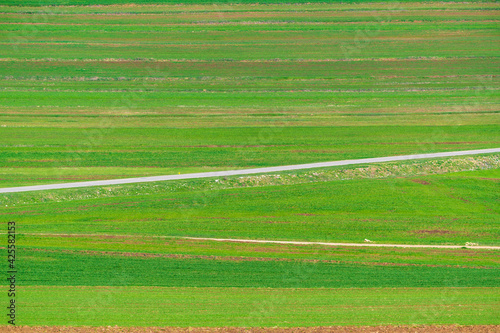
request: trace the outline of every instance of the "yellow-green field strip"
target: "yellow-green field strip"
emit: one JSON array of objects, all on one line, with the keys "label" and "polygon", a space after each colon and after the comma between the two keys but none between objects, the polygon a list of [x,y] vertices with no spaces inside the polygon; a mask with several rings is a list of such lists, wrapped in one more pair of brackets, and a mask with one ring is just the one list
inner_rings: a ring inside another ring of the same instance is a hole
[{"label": "yellow-green field strip", "polygon": [[500,148],[492,148],[490,149],[484,149],[459,151],[395,156],[336,161],[294,165],[234,170],[211,172],[195,173],[179,175],[173,175],[146,177],[117,179],[108,180],[68,183],[4,188],[0,188],[0,193],[9,193],[73,188],[114,185],[160,181],[190,179],[242,175],[296,170],[326,167],[373,163],[433,158],[459,156],[479,154],[496,153],[500,152]]}]

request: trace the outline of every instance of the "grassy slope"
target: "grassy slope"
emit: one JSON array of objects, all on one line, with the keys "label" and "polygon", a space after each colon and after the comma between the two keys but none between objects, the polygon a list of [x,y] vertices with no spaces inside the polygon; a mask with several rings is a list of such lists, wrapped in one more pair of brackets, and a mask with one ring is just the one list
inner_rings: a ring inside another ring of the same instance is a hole
[{"label": "grassy slope", "polygon": [[[491,3],[448,4],[411,2],[398,5],[385,3],[264,5],[171,6],[53,7],[48,8],[0,7],[4,48],[0,48],[0,87],[7,93],[0,95],[0,110],[2,167],[9,176],[0,180],[3,186],[74,180],[96,179],[194,171],[198,168],[215,169],[297,163],[374,156],[489,147],[497,145],[498,109],[497,49],[496,44],[496,6]],[[60,168],[74,169],[58,175]],[[110,171],[110,167],[129,168]]]},{"label": "grassy slope", "polygon": [[[0,86],[6,93],[0,95],[1,166],[10,177],[1,177],[2,186],[74,180],[113,178],[206,170],[309,162],[373,156],[491,147],[497,145],[498,109],[497,49],[496,44],[496,6],[491,3],[449,4],[411,2],[398,6],[383,3],[351,4],[268,5],[172,6],[52,7],[48,8],[0,7],[4,48],[0,48]],[[72,168],[64,174],[58,174],[60,168]]]},{"label": "grassy slope", "polygon": [[[96,236],[70,237],[21,235],[18,239],[19,250],[18,254],[20,322],[24,324],[53,325],[107,325],[252,326],[304,326],[313,325],[451,323],[469,324],[498,322],[492,314],[498,309],[498,251],[468,250],[331,248],[318,246],[291,246],[256,244],[230,244],[157,238]],[[22,211],[27,220],[17,222],[19,232],[28,230],[30,215],[44,219],[48,211],[65,212],[54,216],[50,224],[40,224],[38,232],[71,231],[71,224],[54,224],[53,220],[64,221],[64,214],[71,214],[75,232],[85,232],[84,224],[92,218],[90,233],[122,234],[126,232],[143,232],[173,220],[157,218],[148,223],[142,214],[130,212],[134,205],[148,204],[148,212],[154,212],[154,202],[166,199],[164,195],[134,196],[126,200],[89,199],[74,202],[80,209],[67,202],[41,205],[23,205],[8,212]],[[490,207],[497,210],[488,185],[481,190],[478,184],[499,178],[498,169],[418,178],[432,185],[415,184],[423,188],[436,185],[444,194],[446,181],[453,185],[455,200],[462,202],[464,189],[476,199],[468,201],[480,206],[492,199]],[[189,201],[204,198],[196,192],[181,190],[188,207],[199,208],[187,214],[188,220],[220,225],[224,220],[199,220],[200,215],[206,219],[210,211],[227,211],[236,200],[219,200],[228,194],[248,196],[254,201],[262,195],[284,190],[280,187],[270,187],[265,192],[263,188],[219,191],[217,196],[208,195],[206,205],[194,205]],[[411,239],[426,243],[451,239],[457,235],[448,233],[450,221],[460,230],[471,230],[470,220],[461,227],[453,218],[420,233],[407,234],[404,241]],[[358,181],[336,181],[324,185],[339,185],[359,192]],[[155,303],[155,310],[133,318],[125,314],[138,308],[148,309]],[[277,195],[273,201],[269,196],[263,210],[276,206],[278,197],[288,198],[292,195]],[[120,216],[118,225],[102,216],[113,212]],[[130,219],[140,218],[135,230],[123,230],[124,225],[135,225]],[[300,224],[313,216],[298,216],[296,223]],[[430,190],[424,194],[416,191],[412,198],[429,196]],[[406,180],[399,179],[396,188],[404,189]],[[193,309],[199,309],[204,315],[189,316]],[[305,184],[284,187],[312,189]],[[393,220],[380,227],[386,229],[395,225]],[[373,224],[382,221],[369,221],[373,232]],[[91,294],[86,286],[93,286]],[[319,186],[318,193],[326,188]],[[157,230],[154,234],[166,234]]]},{"label": "grassy slope", "polygon": [[444,175],[403,178],[343,180],[279,186],[225,189],[216,187],[215,181],[156,188],[152,185],[126,187],[120,194],[128,196],[107,197],[108,188],[67,190],[63,198],[49,192],[36,199],[39,203],[31,204],[29,198],[22,194],[12,196],[11,206],[4,209],[6,216],[18,215],[19,232],[82,233],[122,234],[274,239],[359,242],[367,238],[382,243],[438,243],[461,244],[468,242],[478,242],[482,244],[498,244],[498,203],[495,190],[499,176],[499,169],[484,172],[478,177],[474,177],[475,172],[464,173],[462,177]]}]

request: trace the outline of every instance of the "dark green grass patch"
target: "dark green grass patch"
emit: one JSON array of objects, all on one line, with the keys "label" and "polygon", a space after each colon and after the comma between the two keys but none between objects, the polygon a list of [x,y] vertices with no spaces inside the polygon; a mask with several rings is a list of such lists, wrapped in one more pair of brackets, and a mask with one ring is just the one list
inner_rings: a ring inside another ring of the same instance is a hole
[{"label": "dark green grass patch", "polygon": [[236,261],[226,260],[154,258],[120,255],[103,255],[83,251],[74,253],[37,251],[21,247],[18,251],[19,259],[18,264],[19,286],[36,285],[101,286],[155,286],[178,287],[257,287],[280,288],[349,288],[396,287],[492,287],[497,286],[500,280],[497,269],[485,269],[445,267],[380,266],[278,261]]}]

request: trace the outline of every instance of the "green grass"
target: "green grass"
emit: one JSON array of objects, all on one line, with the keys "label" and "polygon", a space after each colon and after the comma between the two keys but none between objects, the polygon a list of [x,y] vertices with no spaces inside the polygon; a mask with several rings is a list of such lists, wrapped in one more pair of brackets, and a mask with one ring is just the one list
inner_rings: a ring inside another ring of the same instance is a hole
[{"label": "green grass", "polygon": [[[464,105],[477,103],[479,99],[475,88],[466,90],[450,92],[446,91],[420,92],[378,92],[374,91],[362,92],[355,92],[349,91],[336,94],[331,91],[305,92],[300,94],[301,99],[296,100],[295,107],[305,106],[317,108],[336,103],[345,104],[353,98],[359,107],[367,106],[370,102],[380,107],[387,105],[395,108],[400,102],[410,107],[421,107],[431,104],[438,105],[447,103],[446,101],[452,100],[454,105]],[[134,105],[129,109],[144,108],[176,107],[183,106],[193,108],[202,106],[212,108],[219,106],[224,108],[235,107],[262,109],[266,107],[277,108],[288,103],[296,94],[284,91],[273,91],[262,94],[258,91],[242,92],[235,92],[225,98],[225,92],[202,93],[186,91],[176,92],[153,92],[142,93],[137,99],[132,99],[130,103]],[[53,91],[42,92],[24,91],[9,92],[9,98],[3,96],[0,102],[8,108],[18,107],[29,108],[53,108],[56,100],[60,106],[80,106],[87,109],[103,107],[112,108],[122,103],[120,91],[111,92]],[[494,92],[482,98],[481,102],[492,103],[499,95]],[[134,96],[133,90],[130,94]],[[422,100],[425,95],[426,99]]]},{"label": "green grass", "polygon": [[[0,183],[5,186],[26,185],[37,183],[55,183],[62,181],[127,177],[133,175],[158,175],[166,173],[218,170],[296,164],[362,158],[496,147],[499,143],[496,125],[470,126],[373,126],[351,127],[347,126],[329,127],[261,127],[189,129],[155,128],[3,128],[0,135],[2,141],[0,167],[4,168],[6,177],[1,177]],[[44,170],[50,170],[45,176],[39,174]],[[79,175],[80,179],[75,179],[71,175]]]},{"label": "green grass", "polygon": [[19,233],[47,233],[122,234],[268,239],[361,242],[366,238],[382,243],[425,244],[463,244],[470,242],[498,245],[498,216],[499,210],[496,191],[499,168],[487,172],[481,177],[468,177],[478,171],[465,173],[463,177],[444,175],[402,178],[338,180],[276,186],[241,188],[252,185],[252,181],[232,188],[217,186],[215,180],[190,183],[175,183],[159,188],[153,184],[125,187],[118,196],[107,197],[111,187],[67,190],[63,196],[58,196],[57,191],[40,192],[30,199],[23,194],[3,195],[10,200],[10,206],[4,208],[5,214],[14,215],[19,223]]},{"label": "green grass", "polygon": [[[442,4],[438,2],[370,3],[323,3],[275,5],[251,5],[244,2],[235,5],[199,5],[109,6],[0,7],[0,29],[5,32],[0,38],[0,88],[5,93],[0,95],[1,153],[0,165],[5,171],[0,183],[6,186],[73,180],[77,174],[84,180],[111,176],[122,177],[226,168],[236,168],[439,151],[495,147],[498,143],[498,62],[496,4],[484,2]],[[114,175],[110,168],[127,168]]]},{"label": "green grass", "polygon": [[173,326],[188,327],[225,326],[248,327],[291,327],[345,325],[368,325],[391,324],[397,325],[434,324],[498,324],[498,288],[352,288],[342,289],[220,288],[79,287],[49,286],[20,287],[18,315],[20,325],[61,325],[114,326]]},{"label": "green grass", "polygon": [[263,261],[256,259],[247,261],[187,258],[147,257],[124,255],[102,255],[97,252],[93,254],[86,250],[76,253],[35,251],[21,247],[18,251],[19,259],[17,270],[19,277],[17,284],[20,286],[35,285],[86,286],[153,286],[176,287],[252,287],[275,288],[361,288],[384,287],[494,287],[499,285],[498,269],[483,269],[463,267],[391,266],[385,266],[312,262]]},{"label": "green grass", "polygon": [[220,171],[230,169],[225,167],[219,168],[215,167],[181,168],[146,168],[120,167],[66,168],[61,169],[52,167],[21,168],[0,168],[0,185],[3,187],[56,183],[114,179],[121,178],[128,178],[144,176],[154,176],[204,172],[211,171]]},{"label": "green grass", "polygon": [[[309,59],[321,59],[327,57],[342,59],[353,57],[359,57],[364,59],[377,58],[392,58],[395,53],[403,58],[420,57],[469,57],[473,55],[480,57],[494,57],[498,55],[498,48],[493,48],[491,43],[493,39],[494,45],[498,44],[493,31],[483,38],[482,30],[475,39],[478,44],[470,45],[471,38],[462,38],[450,39],[448,35],[435,40],[420,40],[408,45],[402,45],[391,40],[379,40],[371,42],[365,47],[359,48],[351,41],[356,39],[355,30],[341,40],[312,44],[308,43],[299,48],[291,42],[275,47],[271,43],[259,44],[243,44],[229,43],[218,45],[194,44],[180,44],[169,45],[169,53],[173,59],[204,60],[244,60],[273,59],[277,58],[297,60],[302,58]],[[10,58],[14,55],[19,59],[45,58],[66,59],[96,59],[90,55],[97,54],[99,59],[113,58],[138,59],[144,58],[165,59],[165,47],[161,45],[139,45],[131,47],[125,43],[111,48],[106,44],[68,43],[64,45],[57,43],[43,43],[38,45],[30,43],[18,43],[13,51],[11,48],[1,48],[0,53],[0,58]],[[438,49],[432,48],[433,43],[438,43],[442,46]],[[301,27],[297,27],[297,31],[295,35],[301,33]],[[461,29],[460,25],[451,27]]]},{"label": "green grass", "polygon": [[77,236],[21,234],[19,238],[19,245],[31,249],[42,249],[55,252],[66,251],[91,251],[96,254],[101,252],[110,254],[136,253],[139,257],[145,255],[184,258],[198,258],[224,260],[255,260],[262,259],[279,261],[280,260],[310,263],[316,261],[325,261],[333,264],[364,265],[398,265],[444,267],[500,268],[497,250],[456,249],[412,248],[356,247],[312,245],[297,246],[290,244],[217,242],[197,239],[184,239],[173,237],[161,237],[132,235],[124,236],[94,235],[81,235]]},{"label": "green grass", "polygon": [[[5,93],[0,95],[1,153],[0,165],[5,171],[0,183],[6,186],[73,180],[77,174],[85,179],[147,175],[203,169],[212,170],[439,151],[495,147],[498,143],[498,65],[496,4],[483,2],[442,4],[438,2],[406,2],[399,5],[384,3],[341,4],[337,3],[273,5],[224,5],[146,6],[0,7],[0,29],[6,33],[0,38],[5,47],[0,49],[0,87]],[[114,175],[109,168],[127,168]],[[58,175],[60,168],[68,168],[63,175]]]}]

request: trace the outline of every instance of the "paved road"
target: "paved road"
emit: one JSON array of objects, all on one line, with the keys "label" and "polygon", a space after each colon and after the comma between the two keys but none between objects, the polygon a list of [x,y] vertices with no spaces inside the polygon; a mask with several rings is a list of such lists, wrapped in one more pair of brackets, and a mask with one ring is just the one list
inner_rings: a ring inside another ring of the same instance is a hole
[{"label": "paved road", "polygon": [[131,178],[68,183],[42,185],[4,188],[0,188],[0,193],[8,193],[73,188],[100,186],[163,181],[215,177],[255,174],[285,171],[327,167],[385,162],[422,159],[480,154],[493,153],[500,153],[500,148],[493,148],[491,149],[486,149],[459,151],[436,153],[407,155],[372,158],[315,163],[294,165],[270,167],[223,171],[185,174],[179,175],[153,176],[149,177]]},{"label": "paved road", "polygon": [[[323,242],[295,241],[260,240],[246,239],[233,239],[215,238],[193,237],[166,236],[156,235],[138,235],[88,234],[69,234],[47,233],[23,233],[23,235],[32,236],[74,237],[105,237],[128,238],[150,238],[173,239],[184,239],[206,241],[227,242],[250,243],[261,243],[299,245],[312,245],[333,246],[356,247],[386,247],[409,248],[430,248],[453,249],[459,249],[465,247],[469,249],[477,249],[500,250],[500,246],[480,246],[450,245],[423,245],[389,244],[381,244],[372,242],[358,243],[345,243]],[[4,235],[8,233],[0,233],[0,235]]]}]

